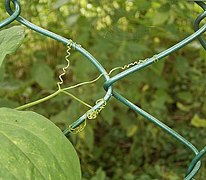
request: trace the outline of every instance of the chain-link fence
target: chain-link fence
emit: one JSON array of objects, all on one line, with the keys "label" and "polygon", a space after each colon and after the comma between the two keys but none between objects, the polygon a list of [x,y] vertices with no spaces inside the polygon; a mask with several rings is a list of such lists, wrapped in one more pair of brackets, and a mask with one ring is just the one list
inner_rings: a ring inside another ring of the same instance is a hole
[{"label": "chain-link fence", "polygon": [[[149,58],[147,58],[133,62],[124,66],[112,69],[109,73],[105,70],[103,65],[96,59],[86,50],[80,45],[71,40],[44,29],[33,24],[20,16],[21,8],[20,3],[16,0],[5,0],[5,4],[6,10],[10,15],[10,17],[0,22],[0,29],[15,20],[19,21],[20,23],[37,32],[44,35],[56,40],[64,44],[68,47],[66,59],[68,63],[66,67],[63,69],[63,73],[59,77],[60,81],[57,83],[58,87],[58,91],[49,96],[54,96],[61,92],[73,96],[66,91],[69,89],[69,88],[61,88],[61,84],[63,83],[62,75],[63,77],[66,71],[69,66],[69,57],[71,48],[79,52],[89,60],[96,69],[100,72],[100,76],[96,79],[92,81],[88,82],[81,83],[71,88],[77,87],[81,85],[90,83],[94,82],[103,76],[105,80],[103,87],[106,92],[104,97],[96,101],[95,105],[91,106],[85,103],[88,107],[91,109],[86,112],[66,129],[62,132],[67,136],[71,133],[77,133],[83,130],[86,125],[86,121],[91,119],[95,119],[101,111],[105,108],[111,97],[113,97],[122,103],[130,108],[137,113],[141,115],[154,124],[169,134],[173,137],[179,142],[183,144],[195,154],[194,158],[190,164],[185,176],[185,180],[192,179],[197,173],[200,168],[201,164],[201,159],[206,152],[206,147],[199,151],[195,146],[175,131],[151,115],[128,100],[121,95],[114,89],[112,85],[116,82],[122,79],[128,75],[159,61],[170,54],[182,48],[197,38],[201,44],[206,51],[206,44],[205,40],[201,36],[206,30],[206,24],[199,28],[200,23],[206,16],[206,4],[201,1],[194,1],[201,7],[203,11],[196,19],[194,23],[194,28],[195,32],[173,46]],[[16,109],[23,109],[29,107],[46,100],[46,98],[22,106]],[[117,69],[121,69],[121,72],[112,77],[111,76],[111,72]],[[15,9],[14,12],[11,8],[11,1],[14,5]],[[84,103],[84,102],[74,96],[72,97],[79,101],[79,102]]]}]

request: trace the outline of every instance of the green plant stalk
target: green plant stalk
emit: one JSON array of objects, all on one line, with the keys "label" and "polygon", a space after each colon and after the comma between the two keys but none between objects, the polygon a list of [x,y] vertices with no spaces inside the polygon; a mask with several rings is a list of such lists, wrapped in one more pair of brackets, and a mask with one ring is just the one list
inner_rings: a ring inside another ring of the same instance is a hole
[{"label": "green plant stalk", "polygon": [[58,94],[63,93],[71,97],[82,104],[88,107],[88,108],[92,108],[92,106],[83,101],[72,94],[66,91],[67,88],[63,88],[65,89],[60,89],[50,95],[45,97],[33,102],[20,106],[14,109],[19,110],[23,110],[39,104],[49,100],[53,98],[58,95]]},{"label": "green plant stalk", "polygon": [[86,103],[78,98],[72,94],[68,92],[63,89],[62,88],[61,92],[67,95],[72,97],[72,98],[76,100],[82,104],[90,108],[92,108],[92,106]]},{"label": "green plant stalk", "polygon": [[48,96],[45,97],[36,101],[23,105],[16,108],[14,109],[19,110],[24,110],[25,109],[36,105],[46,101],[58,95],[61,91],[62,90],[57,90],[57,91]]}]

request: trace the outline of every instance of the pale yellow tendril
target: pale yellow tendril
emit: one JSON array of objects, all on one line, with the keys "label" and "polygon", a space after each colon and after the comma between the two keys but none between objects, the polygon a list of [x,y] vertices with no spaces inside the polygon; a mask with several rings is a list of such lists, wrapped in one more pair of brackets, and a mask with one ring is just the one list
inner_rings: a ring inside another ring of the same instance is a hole
[{"label": "pale yellow tendril", "polygon": [[91,110],[87,111],[86,115],[88,119],[92,120],[90,119],[96,119],[98,115],[106,106],[106,101],[104,99],[100,99],[96,101],[96,105],[97,104],[103,101],[102,105],[98,108],[95,110],[89,109]]},{"label": "pale yellow tendril", "polygon": [[92,106],[81,100],[72,94],[68,92],[63,90],[62,93],[63,93],[71,97],[79,102],[84,105],[88,107],[88,108],[92,108]]},{"label": "pale yellow tendril", "polygon": [[75,134],[76,134],[83,131],[87,124],[86,121],[87,119],[92,120],[92,119],[96,119],[99,113],[104,109],[106,105],[106,101],[104,99],[100,99],[96,101],[96,104],[101,103],[103,101],[102,105],[98,108],[95,110],[91,110],[87,111],[86,116],[86,120],[85,118],[84,124],[80,124],[78,127],[74,128],[72,128],[72,125],[69,125],[68,129],[70,133]]},{"label": "pale yellow tendril", "polygon": [[68,129],[70,133],[75,134],[76,134],[83,131],[86,126],[86,121],[85,119],[84,124],[82,124],[75,128],[71,128],[73,127],[70,125],[69,125]]},{"label": "pale yellow tendril", "polygon": [[[124,70],[136,65],[143,63],[147,61],[148,61],[149,58],[145,58],[147,59],[141,60],[141,59],[137,61],[132,62],[121,67],[117,67],[112,69],[109,74],[109,75],[114,71],[118,69]],[[158,62],[158,57],[159,56],[155,55],[151,58],[154,58],[154,61],[155,63]]]},{"label": "pale yellow tendril", "polygon": [[159,60],[157,55],[154,55],[153,58],[155,59],[154,62],[157,63],[158,61]]},{"label": "pale yellow tendril", "polygon": [[69,67],[70,66],[70,62],[69,58],[71,54],[70,52],[73,41],[71,39],[67,45],[67,52],[66,50],[67,54],[65,58],[66,62],[67,60],[67,65],[61,69],[64,71],[59,75],[59,82],[57,82],[58,89],[61,89],[61,85],[62,85],[64,81],[63,82],[63,77],[66,73],[66,71]]},{"label": "pale yellow tendril", "polygon": [[68,90],[76,88],[80,86],[86,85],[87,84],[91,84],[97,81],[101,78],[103,74],[100,74],[98,77],[93,80],[89,81],[82,82],[75,85],[69,86],[71,87],[64,88],[64,90]]},{"label": "pale yellow tendril", "polygon": [[123,70],[127,69],[133,66],[146,62],[148,59],[147,57],[147,59],[135,61],[126,65],[123,66],[122,69]]}]

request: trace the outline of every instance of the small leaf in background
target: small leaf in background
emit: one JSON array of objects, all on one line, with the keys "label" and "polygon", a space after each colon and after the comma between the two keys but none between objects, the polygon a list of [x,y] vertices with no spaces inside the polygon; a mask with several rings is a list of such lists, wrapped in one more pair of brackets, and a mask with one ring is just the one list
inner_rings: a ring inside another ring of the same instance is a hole
[{"label": "small leaf in background", "polygon": [[204,119],[198,118],[200,117],[196,114],[195,114],[191,121],[191,123],[194,127],[201,128],[201,127],[206,128],[206,119]]},{"label": "small leaf in background", "polygon": [[188,71],[189,66],[188,59],[184,58],[186,57],[181,56],[177,56],[175,60],[175,67],[180,75],[186,74]]},{"label": "small leaf in background", "polygon": [[42,63],[36,63],[32,68],[32,76],[35,81],[43,88],[47,89],[51,89],[55,84],[54,76],[54,72],[50,67],[49,65]]},{"label": "small leaf in background", "polygon": [[134,180],[135,178],[135,176],[134,175],[130,173],[126,173],[124,176],[124,180]]},{"label": "small leaf in background", "polygon": [[13,80],[12,83],[13,84],[6,82],[0,83],[0,90],[7,92],[7,94],[14,94],[21,89],[21,88],[23,84],[21,81],[17,81]]},{"label": "small leaf in background", "polygon": [[111,104],[107,104],[109,105],[106,105],[105,110],[104,108],[102,112],[101,112],[103,119],[104,120],[110,125],[112,125],[113,121],[114,116],[115,118],[115,113],[113,107],[112,108]]},{"label": "small leaf in background", "polygon": [[170,5],[171,4],[167,3],[165,4],[164,4],[158,9],[154,15],[152,21],[153,19],[153,25],[160,25],[166,22],[167,21],[168,21],[170,13],[169,15]]},{"label": "small leaf in background", "polygon": [[160,76],[162,74],[164,67],[164,65],[165,61],[162,61],[155,63],[151,66],[150,67],[156,74]]},{"label": "small leaf in background", "polygon": [[53,6],[54,9],[58,9],[59,8],[63,5],[69,2],[71,0],[58,0]]},{"label": "small leaf in background", "polygon": [[0,155],[1,153],[0,160],[1,164],[0,173],[0,179],[13,179],[15,176],[15,179],[57,179],[80,180],[81,176],[80,163],[76,152],[74,148],[70,142],[56,126],[44,117],[38,114],[31,112],[26,112],[18,111],[6,108],[0,108]]},{"label": "small leaf in background", "polygon": [[191,106],[185,105],[179,102],[177,102],[176,105],[178,108],[179,109],[182,111],[189,112],[191,108]]},{"label": "small leaf in background", "polygon": [[94,177],[93,176],[91,180],[105,180],[106,179],[106,175],[104,171],[100,168],[96,171],[96,175]]},{"label": "small leaf in background", "polygon": [[92,151],[94,144],[94,132],[92,127],[88,125],[87,125],[84,130],[85,131],[80,132],[79,135],[80,138],[83,139],[84,142],[89,149],[91,151]]},{"label": "small leaf in background", "polygon": [[63,130],[65,127],[65,126],[69,124],[68,119],[69,115],[68,110],[65,110],[61,111],[57,114],[53,116],[51,116],[50,120],[61,129]]},{"label": "small leaf in background", "polygon": [[191,103],[193,100],[193,96],[190,92],[186,91],[181,91],[183,92],[179,92],[178,91],[177,96],[179,99],[185,101],[183,102]]},{"label": "small leaf in background", "polygon": [[24,38],[25,34],[24,28],[21,26],[14,26],[10,28],[0,31],[0,66],[1,66],[4,59],[7,54],[10,54],[15,52],[16,50],[21,44]]},{"label": "small leaf in background", "polygon": [[147,175],[148,174],[145,174],[141,175],[137,178],[140,180],[151,180],[151,176]]},{"label": "small leaf in background", "polygon": [[137,125],[129,125],[129,127],[127,129],[127,137],[133,137],[131,136],[135,135],[136,131],[137,133],[138,127]]},{"label": "small leaf in background", "polygon": [[74,25],[80,16],[80,14],[73,14],[69,16],[68,16],[67,20],[66,23],[67,21],[67,25],[68,27],[72,27],[72,25]]},{"label": "small leaf in background", "polygon": [[74,73],[76,78],[79,80],[77,81],[82,80],[88,80],[90,74],[91,76],[91,73],[97,71],[89,65],[89,62],[84,59],[78,59],[75,63],[75,68],[73,70]]},{"label": "small leaf in background", "polygon": [[0,98],[0,107],[3,107],[14,108],[19,106],[19,103],[14,101],[2,98]]},{"label": "small leaf in background", "polygon": [[157,11],[155,15],[154,13],[153,21],[153,25],[156,25],[154,26],[159,25],[160,25],[164,23],[168,20],[169,14],[170,13],[165,12],[161,12]]}]

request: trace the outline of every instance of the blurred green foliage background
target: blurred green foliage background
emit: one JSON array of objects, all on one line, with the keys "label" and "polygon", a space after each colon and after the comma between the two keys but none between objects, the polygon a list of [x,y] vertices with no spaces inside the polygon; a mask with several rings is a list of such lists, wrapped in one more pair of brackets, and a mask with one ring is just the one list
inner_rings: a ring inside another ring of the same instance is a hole
[{"label": "blurred green foliage background", "polygon": [[[72,39],[80,44],[99,60],[108,71],[117,66],[122,66],[139,59],[144,59],[158,53],[175,44],[193,32],[193,22],[202,9],[192,2],[174,0],[170,1],[161,0],[157,1],[131,0],[100,1],[90,0],[35,0],[31,1],[21,0],[22,10],[21,15],[34,23],[61,35]],[[188,166],[193,157],[191,152],[163,131],[112,98],[96,120],[87,122],[85,130],[77,135],[72,135],[68,138],[73,142],[81,161],[83,180],[104,180],[108,179],[117,180],[138,180],[163,179],[168,180],[183,179]],[[197,40],[159,62],[127,77],[115,84],[114,88],[124,96],[174,129],[194,144],[200,149],[206,144],[205,128],[206,127],[206,54]],[[26,29],[27,35],[22,45],[15,54],[7,56],[3,66],[0,70],[0,106],[15,107],[33,101],[50,94],[57,89],[56,84],[58,77],[66,63],[64,58],[66,54],[66,47],[62,44]],[[63,129],[78,118],[88,109],[72,99],[64,95],[60,95],[53,99],[29,109],[47,117],[58,126]],[[96,69],[83,57],[78,52],[72,51],[70,67],[64,80],[66,87],[80,82],[94,79],[99,75]],[[103,78],[96,83],[70,91],[87,103],[94,105],[96,100],[102,97],[104,93],[103,86]],[[206,179],[206,163],[203,159],[203,165],[196,179]],[[0,2],[0,13],[2,19],[7,17],[3,2]],[[15,22],[11,26],[19,23]]]}]

